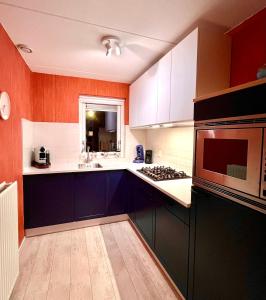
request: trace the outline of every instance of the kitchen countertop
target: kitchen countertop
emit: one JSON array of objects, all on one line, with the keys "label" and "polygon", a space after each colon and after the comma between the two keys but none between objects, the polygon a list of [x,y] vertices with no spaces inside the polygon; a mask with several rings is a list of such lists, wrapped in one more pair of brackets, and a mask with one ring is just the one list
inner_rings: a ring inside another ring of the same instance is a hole
[{"label": "kitchen countertop", "polygon": [[159,190],[185,207],[188,208],[191,206],[191,190],[192,180],[191,178],[171,180],[159,181],[154,181],[136,170],[146,166],[150,167],[157,165],[155,164],[151,165],[130,163],[123,161],[110,162],[106,160],[97,161],[104,167],[100,168],[78,168],[78,164],[63,164],[53,165],[49,168],[45,169],[38,169],[33,167],[25,168],[22,175],[38,175],[43,174],[64,173],[100,171],[117,170],[127,170],[134,174]]}]

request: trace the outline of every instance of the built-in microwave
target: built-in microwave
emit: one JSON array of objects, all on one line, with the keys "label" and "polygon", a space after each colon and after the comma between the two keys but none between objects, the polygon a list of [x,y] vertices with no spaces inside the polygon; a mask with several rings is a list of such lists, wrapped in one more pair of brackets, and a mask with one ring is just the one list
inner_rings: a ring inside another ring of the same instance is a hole
[{"label": "built-in microwave", "polygon": [[237,193],[250,195],[253,199],[257,198],[259,202],[266,204],[266,169],[266,133],[265,124],[260,124],[246,125],[242,124],[241,126],[237,125],[231,126],[209,126],[196,128],[195,133],[195,150],[194,173],[193,181],[197,185],[201,185],[205,187],[212,187],[213,191],[218,190],[218,192],[220,187],[229,194],[229,191],[233,191],[233,193]]},{"label": "built-in microwave", "polygon": [[194,100],[194,152],[193,175],[193,184],[214,193],[226,198],[257,210],[266,214],[266,120],[266,107],[265,102],[266,84],[266,80],[263,79],[227,89],[223,91],[211,94],[204,97],[200,97]]}]

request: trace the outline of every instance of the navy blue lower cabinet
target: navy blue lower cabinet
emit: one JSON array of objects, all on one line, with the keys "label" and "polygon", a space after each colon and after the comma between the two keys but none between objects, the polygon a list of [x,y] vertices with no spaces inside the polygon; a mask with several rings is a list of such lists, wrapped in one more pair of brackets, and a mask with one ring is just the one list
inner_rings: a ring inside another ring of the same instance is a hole
[{"label": "navy blue lower cabinet", "polygon": [[195,206],[194,219],[195,223],[194,228],[195,247],[194,252],[194,271],[193,282],[190,286],[195,288],[190,293],[189,299],[198,300],[211,300],[216,299],[237,300],[266,300],[266,215],[224,198],[195,187],[192,193],[192,201]]},{"label": "navy blue lower cabinet", "polygon": [[109,171],[107,172],[108,180],[108,188],[107,195],[108,199],[107,204],[107,215],[109,216],[114,215],[123,214],[126,212],[128,204],[128,196],[129,192],[127,184],[127,173],[123,170],[118,170],[116,171]]},{"label": "navy blue lower cabinet", "polygon": [[155,252],[169,274],[179,289],[182,293],[184,297],[187,297],[188,266],[189,237],[189,226],[180,219],[163,204],[159,207],[156,208]]},{"label": "navy blue lower cabinet", "polygon": [[141,232],[143,236],[151,248],[154,248],[154,229],[155,207],[156,201],[155,203],[152,196],[152,192],[150,189],[148,184],[144,184],[140,183],[140,185],[133,191],[134,195],[135,220],[134,221],[137,226]]},{"label": "navy blue lower cabinet", "polygon": [[155,216],[155,209],[156,203],[153,192],[154,189],[147,183],[141,179],[134,175],[129,176],[130,182],[130,194],[129,202],[130,200],[129,207],[129,214],[130,218],[138,228],[141,234],[146,241],[153,250],[154,247],[154,234],[155,226],[154,228]]},{"label": "navy blue lower cabinet", "polygon": [[128,171],[126,171],[127,192],[127,208],[126,210],[128,214],[131,221],[135,223],[135,203],[134,198],[136,193],[135,192],[137,185],[137,184],[139,181],[139,180],[135,175]]},{"label": "navy blue lower cabinet", "polygon": [[74,221],[74,205],[73,174],[49,174],[45,175],[27,175],[23,176],[24,194],[24,219],[26,229],[69,222]]},{"label": "navy blue lower cabinet", "polygon": [[116,171],[105,171],[72,173],[67,173],[40,175],[30,175],[24,176],[24,194],[25,228],[31,228],[57,224],[107,216],[122,214],[127,212],[128,202],[129,188],[127,180],[127,173],[121,169]]},{"label": "navy blue lower cabinet", "polygon": [[74,188],[75,191],[74,195],[75,199],[75,220],[78,221],[88,219],[101,217],[106,216],[107,212],[107,185],[108,181],[107,172],[103,171],[98,171],[94,172],[75,173]]}]

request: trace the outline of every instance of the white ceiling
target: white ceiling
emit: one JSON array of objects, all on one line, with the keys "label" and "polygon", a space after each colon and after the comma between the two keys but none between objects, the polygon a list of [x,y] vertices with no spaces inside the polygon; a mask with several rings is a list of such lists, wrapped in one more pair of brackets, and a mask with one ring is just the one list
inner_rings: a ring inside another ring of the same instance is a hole
[{"label": "white ceiling", "polygon": [[[83,77],[122,82],[131,82],[150,65],[167,51],[187,32],[200,20],[203,19],[230,28],[266,6],[266,0],[145,0],[20,0],[0,1],[0,21],[15,44],[22,43],[32,48],[33,54],[21,54],[32,71],[39,72]],[[116,35],[123,41],[123,54],[119,57],[105,57],[104,49],[100,42],[103,35]]]}]

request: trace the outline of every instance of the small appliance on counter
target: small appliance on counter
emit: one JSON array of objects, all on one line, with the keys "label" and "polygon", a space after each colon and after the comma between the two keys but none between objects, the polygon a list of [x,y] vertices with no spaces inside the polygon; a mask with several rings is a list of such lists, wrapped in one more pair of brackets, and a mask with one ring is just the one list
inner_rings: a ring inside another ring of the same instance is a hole
[{"label": "small appliance on counter", "polygon": [[32,165],[34,167],[42,169],[43,168],[47,168],[51,165],[50,160],[50,155],[49,150],[48,150],[43,146],[39,146],[41,147],[34,148],[33,158]]},{"label": "small appliance on counter", "polygon": [[134,158],[133,163],[143,163],[144,161],[144,154],[143,145],[137,145],[136,148],[137,155],[135,159]]},{"label": "small appliance on counter", "polygon": [[146,150],[145,153],[145,163],[148,164],[152,164],[153,160],[152,159],[152,150]]}]

